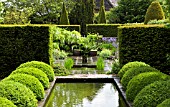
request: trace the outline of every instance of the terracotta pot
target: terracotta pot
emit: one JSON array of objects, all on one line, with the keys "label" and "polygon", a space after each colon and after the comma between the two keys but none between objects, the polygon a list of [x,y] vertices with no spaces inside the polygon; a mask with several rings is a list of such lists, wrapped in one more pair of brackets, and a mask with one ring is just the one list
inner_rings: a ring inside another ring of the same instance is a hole
[{"label": "terracotta pot", "polygon": [[89,56],[97,56],[97,50],[92,50],[89,52]]}]

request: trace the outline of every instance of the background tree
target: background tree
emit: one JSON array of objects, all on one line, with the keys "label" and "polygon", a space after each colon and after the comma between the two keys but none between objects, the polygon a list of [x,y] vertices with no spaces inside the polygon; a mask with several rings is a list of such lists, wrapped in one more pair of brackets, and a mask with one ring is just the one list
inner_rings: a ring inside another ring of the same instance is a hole
[{"label": "background tree", "polygon": [[105,10],[104,0],[100,0],[100,6],[98,19],[98,23],[106,23],[106,19]]},{"label": "background tree", "polygon": [[106,21],[105,10],[104,6],[102,6],[99,13],[99,19],[98,23],[106,23]]},{"label": "background tree", "polygon": [[[16,11],[23,11],[24,9],[25,13],[28,9],[30,11],[29,14],[31,11],[31,15],[29,16],[27,16],[31,22],[32,23],[41,23],[39,24],[46,23],[52,23],[57,24],[59,23],[59,19],[62,8],[62,2],[65,2],[66,8],[67,10],[71,10],[71,9],[74,5],[74,0],[6,0],[5,2],[4,0],[5,11],[9,9],[10,7],[11,9],[11,6],[16,8]],[[5,14],[7,13],[5,12],[4,12]]]},{"label": "background tree", "polygon": [[2,14],[4,9],[4,7],[1,1],[0,4],[0,23],[3,22],[3,18]]},{"label": "background tree", "polygon": [[76,3],[75,4],[69,15],[70,24],[74,24],[81,25],[81,34],[83,35],[87,35],[85,34],[86,30],[86,24],[92,24],[94,21],[94,0],[75,0]]},{"label": "background tree", "polygon": [[118,6],[110,10],[110,12],[108,16],[108,19],[109,23],[136,23],[136,22],[140,23],[144,21],[144,16],[145,18],[146,11],[150,4],[153,0],[121,0],[118,2]]},{"label": "background tree", "polygon": [[146,24],[151,20],[156,20],[154,19],[161,20],[165,18],[163,10],[159,2],[157,1],[153,1],[149,7],[148,7],[145,17],[144,24]]},{"label": "background tree", "polygon": [[58,24],[63,25],[69,25],[68,14],[65,6],[63,2],[63,6],[60,18],[60,23]]}]

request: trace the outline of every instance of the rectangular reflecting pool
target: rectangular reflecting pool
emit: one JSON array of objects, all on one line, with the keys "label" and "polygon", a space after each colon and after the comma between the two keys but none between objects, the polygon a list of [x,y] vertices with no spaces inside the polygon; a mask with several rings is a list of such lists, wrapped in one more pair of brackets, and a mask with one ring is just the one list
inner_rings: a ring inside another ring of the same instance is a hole
[{"label": "rectangular reflecting pool", "polygon": [[48,100],[45,105],[45,107],[127,107],[125,103],[122,99],[114,85],[111,83],[56,83],[52,91]]}]

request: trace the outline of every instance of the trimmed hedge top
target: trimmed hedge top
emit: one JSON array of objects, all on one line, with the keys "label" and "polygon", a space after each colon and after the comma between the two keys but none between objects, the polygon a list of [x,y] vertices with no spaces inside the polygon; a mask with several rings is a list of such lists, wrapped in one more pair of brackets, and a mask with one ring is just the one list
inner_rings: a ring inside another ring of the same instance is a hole
[{"label": "trimmed hedge top", "polygon": [[31,91],[33,91],[34,94],[38,100],[39,100],[43,99],[45,95],[43,86],[42,85],[39,80],[35,77],[27,74],[14,74],[9,76],[6,78],[2,80],[5,81],[13,81],[18,82],[22,84],[27,86]]},{"label": "trimmed hedge top", "polygon": [[54,80],[54,73],[53,68],[49,65],[43,62],[35,61],[30,61],[32,62],[27,62],[20,65],[17,69],[19,68],[30,67],[34,67],[39,69],[43,71],[47,76],[50,82]]},{"label": "trimmed hedge top", "polygon": [[135,61],[133,62],[129,62],[122,67],[118,73],[119,77],[122,78],[125,72],[129,70],[131,68],[133,68],[143,66],[151,66],[143,62]]},{"label": "trimmed hedge top", "polygon": [[146,72],[154,72],[152,71],[157,72],[158,72],[160,71],[152,67],[148,66],[141,66],[139,67],[131,68],[126,72],[125,73],[122,78],[121,81],[121,83],[124,89],[126,89],[129,82],[133,77],[141,73]]},{"label": "trimmed hedge top", "polygon": [[165,100],[160,104],[156,107],[170,107],[170,99],[167,99]]},{"label": "trimmed hedge top", "polygon": [[97,34],[98,32],[99,35],[103,35],[103,37],[117,37],[118,31],[118,27],[122,25],[120,24],[87,24],[86,27],[87,25],[86,29],[87,27],[87,33],[93,33]]},{"label": "trimmed hedge top", "polygon": [[138,75],[131,79],[129,83],[128,84],[126,92],[126,96],[128,100],[133,101],[138,93],[146,86],[156,81],[165,80],[170,80],[170,76],[167,75],[160,72],[144,72],[146,73],[142,73]]},{"label": "trimmed hedge top", "polygon": [[17,106],[13,104],[14,103],[6,98],[0,97],[0,107],[17,107]]},{"label": "trimmed hedge top", "polygon": [[149,85],[143,88],[135,98],[134,102],[133,103],[133,107],[155,107],[166,99],[168,99],[170,96],[170,81],[158,81],[153,83],[152,83]]},{"label": "trimmed hedge top", "polygon": [[31,90],[24,85],[20,83],[12,81],[2,81],[4,82],[0,82],[0,97],[4,97],[8,99],[9,100],[10,100],[18,107],[37,107],[37,103],[38,103],[36,98]]},{"label": "trimmed hedge top", "polygon": [[26,68],[21,68],[17,69],[10,74],[18,74],[18,73],[31,75],[35,77],[41,82],[45,89],[49,87],[49,80],[46,74],[41,70],[37,68],[31,67],[24,67]]}]

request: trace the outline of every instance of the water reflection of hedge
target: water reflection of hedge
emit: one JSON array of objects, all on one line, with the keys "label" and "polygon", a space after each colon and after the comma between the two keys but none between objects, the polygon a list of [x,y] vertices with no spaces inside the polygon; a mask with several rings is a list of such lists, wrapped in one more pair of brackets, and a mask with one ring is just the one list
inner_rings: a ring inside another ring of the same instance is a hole
[{"label": "water reflection of hedge", "polygon": [[54,88],[54,89],[51,94],[51,96],[47,104],[48,106],[46,107],[61,107],[63,103],[67,107],[71,107],[73,105],[82,104],[84,98],[86,98],[90,101],[91,101],[95,98],[97,91],[105,84],[101,83],[97,84],[93,83],[66,83],[68,84],[64,83],[57,83],[55,87]]}]

